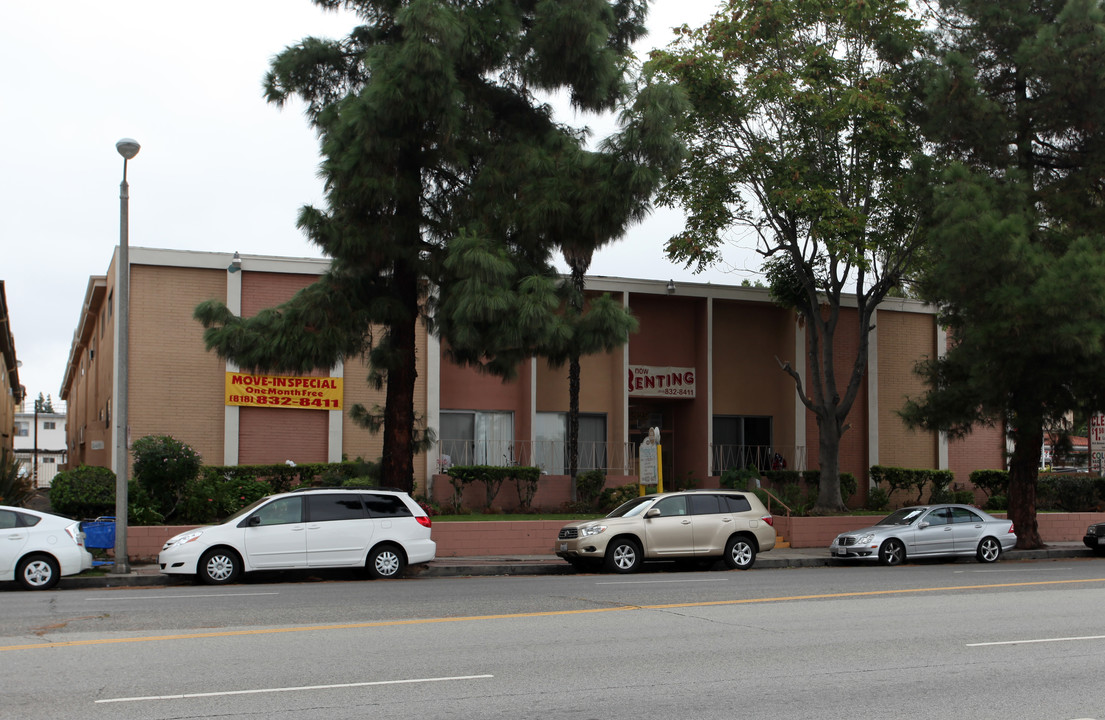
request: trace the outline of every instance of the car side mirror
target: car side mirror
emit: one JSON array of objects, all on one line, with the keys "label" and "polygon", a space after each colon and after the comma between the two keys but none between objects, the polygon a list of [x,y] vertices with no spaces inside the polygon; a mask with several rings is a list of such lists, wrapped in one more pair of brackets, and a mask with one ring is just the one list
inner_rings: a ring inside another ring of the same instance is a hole
[{"label": "car side mirror", "polygon": [[252,515],[248,521],[248,525],[252,527],[255,526],[259,526],[261,523],[261,518],[257,515]]},{"label": "car side mirror", "polygon": [[645,517],[648,518],[658,517],[661,516],[661,511],[657,508],[651,508],[645,513]]},{"label": "car side mirror", "polygon": [[918,524],[918,529],[924,529],[930,526],[930,523],[926,521],[923,521]]}]

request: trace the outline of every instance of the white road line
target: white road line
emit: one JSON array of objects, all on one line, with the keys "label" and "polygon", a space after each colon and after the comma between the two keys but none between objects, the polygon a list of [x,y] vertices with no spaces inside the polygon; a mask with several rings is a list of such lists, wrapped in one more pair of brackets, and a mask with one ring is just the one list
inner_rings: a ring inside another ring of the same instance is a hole
[{"label": "white road line", "polygon": [[99,703],[112,703],[169,700],[217,697],[271,693],[337,689],[376,686],[465,680],[487,679],[494,675],[474,675],[469,676],[443,677],[339,684],[290,687],[245,690],[136,697],[101,699],[94,702]]},{"label": "white road line", "polygon": [[278,595],[278,592],[258,592],[256,593],[209,594],[169,595],[145,596],[101,595],[86,597],[86,601],[115,600],[127,601],[134,600],[186,599],[197,598],[210,598],[215,597],[220,598],[237,597],[260,596]]},{"label": "white road line", "polygon": [[616,585],[629,584],[633,585],[652,584],[673,584],[671,583],[681,584],[695,582],[727,582],[728,578],[706,578],[704,579],[665,580],[647,580],[625,581],[618,581],[596,582],[596,585]]},{"label": "white road line", "polygon": [[1089,636],[1048,638],[1025,640],[1002,641],[998,642],[976,643],[967,644],[966,647],[977,647],[1044,643],[1095,640],[1105,640],[1105,635]]},{"label": "white road line", "polygon": [[952,574],[985,574],[1006,573],[1027,574],[1065,570],[1073,569],[1069,567],[1049,567],[1047,568],[1024,569],[1018,568],[979,570],[956,570]]}]

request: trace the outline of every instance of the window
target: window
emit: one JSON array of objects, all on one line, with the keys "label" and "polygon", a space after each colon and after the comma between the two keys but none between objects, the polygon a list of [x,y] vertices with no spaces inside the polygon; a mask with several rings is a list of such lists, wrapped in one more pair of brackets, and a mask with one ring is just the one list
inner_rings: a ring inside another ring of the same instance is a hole
[{"label": "window", "polygon": [[443,411],[441,417],[440,441],[439,445],[443,459],[454,465],[509,465],[515,461],[513,450],[513,415],[509,412],[487,412]]},{"label": "window", "polygon": [[659,510],[659,515],[663,517],[672,516],[683,516],[687,514],[687,504],[685,496],[677,496],[659,500],[651,509],[655,509]]},{"label": "window", "polygon": [[107,315],[110,319],[113,315],[113,290],[109,292],[107,300]]},{"label": "window", "polygon": [[947,508],[938,508],[932,512],[926,517],[926,521],[932,526],[949,524],[949,513]]},{"label": "window", "polygon": [[16,436],[21,437],[29,437],[29,423],[23,422],[16,422]]},{"label": "window", "polygon": [[[538,412],[536,418],[536,432],[537,446],[534,451],[534,459],[533,463],[551,474],[565,474],[568,465],[567,428],[568,413]],[[579,427],[577,439],[577,448],[578,470],[583,471],[596,469],[603,470],[607,469],[607,439],[605,414],[581,414],[579,416]]]},{"label": "window", "polygon": [[363,496],[368,507],[369,515],[374,518],[389,517],[411,517],[412,513],[405,503],[398,496],[390,495],[378,495],[371,494]]},{"label": "window", "polygon": [[56,459],[54,457],[50,457],[46,456],[48,457],[43,457],[41,461],[45,464],[54,464],[56,463]]},{"label": "window", "polygon": [[258,509],[254,516],[259,518],[261,526],[283,524],[291,524],[303,522],[303,497],[284,497],[276,500]]},{"label": "window", "polygon": [[951,514],[951,523],[968,523],[983,522],[982,518],[973,512],[965,508],[950,508]]},{"label": "window", "polygon": [[722,512],[721,506],[717,495],[707,494],[701,495],[689,495],[691,513],[695,515],[716,514]]},{"label": "window", "polygon": [[721,498],[727,506],[728,512],[736,513],[751,512],[751,507],[747,497],[740,495],[726,495]]},{"label": "window", "polygon": [[56,421],[43,421],[43,429],[47,430],[51,430],[56,429]]},{"label": "window", "polygon": [[720,474],[729,469],[741,469],[751,466],[761,470],[771,469],[771,462],[773,453],[772,420],[771,416],[715,416],[713,420],[713,447],[712,458],[714,474]]},{"label": "window", "polygon": [[324,494],[307,496],[310,522],[318,522],[361,519],[365,518],[365,511],[359,495],[354,493],[348,494]]}]

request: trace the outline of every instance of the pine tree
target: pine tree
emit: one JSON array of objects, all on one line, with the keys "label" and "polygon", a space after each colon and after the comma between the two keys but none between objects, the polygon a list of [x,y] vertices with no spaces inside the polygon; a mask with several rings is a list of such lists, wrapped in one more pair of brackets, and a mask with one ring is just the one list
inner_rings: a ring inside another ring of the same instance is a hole
[{"label": "pine tree", "polygon": [[1011,439],[1009,510],[1022,549],[1041,546],[1036,519],[1036,485],[1045,428],[1059,423],[1068,411],[1105,408],[1105,202],[1105,73],[1105,27],[1100,0],[1002,0],[941,0],[935,7],[942,29],[928,87],[925,128],[939,155],[952,161],[939,186],[928,239],[929,266],[920,288],[924,297],[938,306],[951,338],[946,356],[923,363],[919,369],[929,389],[906,408],[905,417],[915,425],[963,436],[974,426],[1004,424]]},{"label": "pine tree", "polygon": [[[365,355],[372,369],[371,381],[387,390],[384,410],[354,407],[352,416],[366,427],[383,429],[382,483],[410,489],[413,482],[413,455],[419,444],[414,414],[416,323],[425,318],[462,357],[493,356],[484,366],[508,374],[511,360],[524,356],[541,331],[526,328],[518,339],[464,325],[471,312],[433,318],[434,308],[451,302],[480,303],[483,291],[527,286],[538,289],[551,272],[551,253],[588,219],[581,212],[579,183],[606,161],[605,195],[583,204],[596,231],[613,236],[640,212],[657,181],[657,148],[635,141],[664,142],[649,130],[650,108],[667,106],[662,96],[654,105],[636,103],[621,138],[629,152],[617,157],[586,150],[584,133],[557,123],[535,93],[565,90],[574,107],[585,112],[611,112],[628,99],[629,44],[644,34],[644,0],[507,0],[482,4],[458,0],[353,0],[340,3],[364,21],[341,41],[308,39],[276,56],[265,86],[269,100],[281,105],[296,96],[306,103],[308,116],[321,138],[327,207],[302,209],[298,225],[333,260],[327,274],[286,303],[248,319],[234,318],[220,302],[204,303],[195,314],[207,327],[207,345],[246,368],[291,371],[330,366],[336,359]],[[450,274],[450,247],[467,238],[505,266],[503,286],[479,289],[466,300],[456,297],[473,286]],[[634,181],[621,195],[610,191],[627,175]],[[314,0],[320,7],[337,7],[335,0]]]}]

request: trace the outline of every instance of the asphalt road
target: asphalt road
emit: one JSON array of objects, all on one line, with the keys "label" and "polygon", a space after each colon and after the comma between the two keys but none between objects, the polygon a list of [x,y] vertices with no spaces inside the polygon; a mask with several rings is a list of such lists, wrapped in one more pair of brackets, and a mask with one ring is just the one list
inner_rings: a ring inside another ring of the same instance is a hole
[{"label": "asphalt road", "polygon": [[579,718],[702,718],[1105,718],[1105,559],[1064,559],[997,563],[935,562],[892,568],[862,566],[721,572],[650,572],[632,576],[580,575],[414,579],[378,582],[333,578],[324,582],[250,583],[217,588],[190,585],[4,594],[0,625],[0,719],[125,718]]}]

